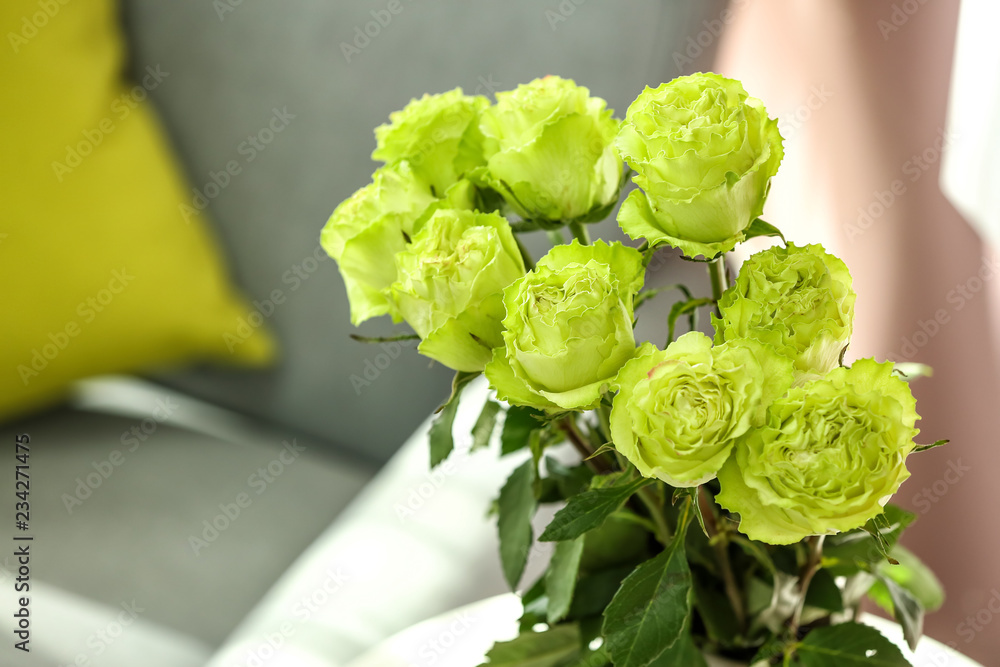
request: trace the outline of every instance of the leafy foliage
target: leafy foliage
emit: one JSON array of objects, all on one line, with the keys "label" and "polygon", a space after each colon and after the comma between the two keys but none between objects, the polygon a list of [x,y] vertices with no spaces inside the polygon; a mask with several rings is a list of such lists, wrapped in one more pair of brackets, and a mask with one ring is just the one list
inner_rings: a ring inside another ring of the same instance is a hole
[{"label": "leafy foliage", "polygon": [[598,527],[631,496],[652,481],[641,477],[632,481],[622,480],[622,483],[592,490],[572,497],[565,508],[559,511],[539,538],[542,541],[557,541],[573,539],[588,531]]},{"label": "leafy foliage", "polygon": [[520,581],[528,558],[532,542],[532,529],[531,522],[537,508],[537,503],[534,493],[535,470],[533,462],[529,460],[517,468],[510,476],[501,491],[498,504],[498,526],[501,561],[505,577],[511,589],[515,589]]},{"label": "leafy foliage", "polygon": [[875,629],[861,624],[850,622],[813,630],[795,649],[796,660],[791,664],[803,667],[909,667],[909,663],[903,656],[900,650]]},{"label": "leafy foliage", "polygon": [[480,373],[457,372],[453,380],[451,393],[447,401],[438,408],[436,417],[429,432],[430,454],[430,464],[432,468],[445,460],[450,454],[454,448],[453,427],[455,417],[459,403],[459,398],[463,389],[467,384],[480,375]]}]

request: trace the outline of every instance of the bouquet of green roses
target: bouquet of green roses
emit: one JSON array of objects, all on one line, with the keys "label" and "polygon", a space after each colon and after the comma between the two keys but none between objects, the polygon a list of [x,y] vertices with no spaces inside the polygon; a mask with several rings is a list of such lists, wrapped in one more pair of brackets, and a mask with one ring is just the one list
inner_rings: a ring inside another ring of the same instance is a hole
[{"label": "bouquet of green roses", "polygon": [[[756,665],[794,665],[908,664],[899,651],[875,629],[855,622],[866,594],[896,616],[911,646],[920,638],[923,612],[942,603],[937,579],[896,541],[914,515],[886,503],[908,476],[906,456],[933,446],[915,444],[917,412],[907,381],[918,369],[863,358],[846,367],[855,296],[847,266],[819,246],[784,243],[751,256],[730,285],[723,256],[746,238],[782,235],[759,217],[784,151],[776,123],[736,80],[696,73],[642,92],[619,122],[604,102],[573,82],[552,75],[497,95],[496,103],[455,90],[413,101],[376,130],[375,159],[384,162],[367,185],[337,207],[322,233],[323,246],[339,263],[355,324],[385,313],[412,326],[421,353],[457,371],[452,390],[430,431],[431,466],[444,461],[454,446],[452,428],[461,390],[482,373],[502,403],[488,399],[473,430],[474,447],[486,443],[500,422],[502,455],[527,450],[495,502],[504,574],[512,589],[519,587],[533,540],[532,519],[543,502],[563,505],[537,540],[556,543],[547,571],[524,590],[520,636],[493,647],[489,665],[658,667],[703,665],[710,653]],[[683,285],[644,291],[644,273],[654,251],[666,244],[707,265],[713,294],[698,297]],[[634,340],[635,311],[664,288],[684,294],[669,312],[664,349]],[[630,176],[636,185],[619,206],[618,224],[640,247],[590,240],[586,225],[611,214]],[[553,248],[535,263],[518,237],[546,232]],[[566,442],[580,451],[574,466],[546,450]],[[711,308],[714,339],[696,330],[694,315]],[[691,331],[674,339],[675,323],[687,318]]]}]

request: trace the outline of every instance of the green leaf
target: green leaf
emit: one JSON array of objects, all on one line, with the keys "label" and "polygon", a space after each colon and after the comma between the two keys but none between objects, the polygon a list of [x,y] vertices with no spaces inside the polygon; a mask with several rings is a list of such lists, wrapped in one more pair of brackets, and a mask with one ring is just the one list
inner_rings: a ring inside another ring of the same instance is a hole
[{"label": "green leaf", "polygon": [[537,503],[534,493],[535,470],[533,461],[528,460],[512,473],[501,490],[498,505],[498,527],[502,568],[506,579],[511,589],[516,589],[524,570],[532,542],[532,530],[531,521],[537,508]]},{"label": "green leaf", "polygon": [[494,401],[488,399],[484,405],[483,409],[474,426],[472,432],[473,443],[471,449],[473,451],[487,447],[491,436],[494,430],[497,416],[500,410],[500,404]]},{"label": "green leaf", "polygon": [[891,579],[911,593],[926,611],[931,612],[935,611],[941,607],[944,601],[944,591],[940,582],[931,570],[914,554],[897,543],[892,550],[892,556],[899,561],[897,565],[882,563],[878,565],[877,572]]},{"label": "green leaf", "polygon": [[606,453],[610,453],[616,451],[615,447],[609,443],[603,443],[590,455],[583,460],[588,461],[594,459]]},{"label": "green leaf", "polygon": [[750,661],[749,664],[755,666],[759,664],[770,665],[775,663],[775,659],[784,655],[786,648],[788,644],[788,640],[779,636],[773,636],[767,640]]},{"label": "green leaf", "polygon": [[674,489],[671,504],[676,505],[681,498],[688,496],[691,498],[692,506],[694,510],[694,514],[705,537],[711,539],[702,510],[702,506],[699,500],[699,487],[686,487]]},{"label": "green leaf", "polygon": [[545,576],[545,583],[548,600],[547,620],[549,624],[554,624],[566,617],[570,607],[576,582],[585,539],[581,536],[573,540],[558,542],[555,549]]},{"label": "green leaf", "polygon": [[545,466],[548,478],[555,483],[563,499],[579,494],[587,489],[593,476],[593,472],[588,466],[583,464],[568,468],[553,457],[545,457]]},{"label": "green leaf", "polygon": [[881,580],[875,579],[872,583],[867,595],[869,599],[888,614],[893,615],[893,605],[891,597],[887,588]]},{"label": "green leaf", "polygon": [[748,240],[752,238],[764,236],[765,237],[780,237],[783,242],[788,244],[781,231],[776,227],[760,218],[756,218],[744,232],[744,240]]},{"label": "green leaf", "polygon": [[693,603],[703,621],[708,637],[713,640],[725,644],[730,644],[740,633],[740,628],[731,604],[723,591],[721,582],[717,576],[710,575],[702,568],[695,568],[693,572]]},{"label": "green leaf", "polygon": [[545,587],[545,576],[538,578],[532,586],[521,595],[521,599],[523,611],[519,621],[520,632],[526,632],[530,630],[538,623],[546,623],[548,602]]},{"label": "green leaf", "polygon": [[903,529],[915,520],[916,515],[891,504],[887,504],[883,513],[861,528],[827,537],[824,547],[824,566],[830,569],[833,576],[849,576],[868,566],[891,558],[889,554],[900,537]]},{"label": "green leaf", "polygon": [[648,667],[708,667],[704,655],[697,647],[693,640],[690,629],[690,617],[676,642],[650,663]]},{"label": "green leaf", "polygon": [[922,445],[918,445],[914,448],[913,453],[921,452],[930,450],[943,445],[947,444],[951,441],[946,439],[936,441],[932,444]]},{"label": "green leaf", "polygon": [[777,569],[766,547],[762,544],[737,535],[731,539],[748,555],[752,557],[770,573],[774,574]]},{"label": "green leaf", "polygon": [[634,570],[634,566],[624,566],[582,576],[577,583],[568,617],[575,620],[602,614],[620,587],[623,580]]},{"label": "green leaf", "polygon": [[460,371],[454,376],[451,393],[447,401],[436,410],[437,415],[432,424],[429,432],[430,454],[430,464],[433,469],[448,457],[454,447],[453,430],[453,425],[459,402],[460,395],[465,386],[480,374],[479,372],[469,373]]},{"label": "green leaf", "polygon": [[648,535],[656,529],[649,521],[624,509],[609,516],[602,525],[584,534],[585,543],[581,567],[589,571],[601,570],[629,564],[634,565],[649,558]]},{"label": "green leaf", "polygon": [[881,514],[868,521],[862,528],[872,536],[881,556],[891,564],[898,564],[897,560],[891,556],[891,551],[905,526],[915,519],[915,515],[903,511],[893,506],[894,510],[898,510],[898,516],[890,516],[888,509]]},{"label": "green leaf", "polygon": [[826,569],[819,569],[814,575],[809,584],[805,599],[806,605],[832,612],[840,612],[845,611],[841,591],[831,574]]},{"label": "green leaf", "polygon": [[672,305],[668,318],[668,343],[673,342],[676,322],[678,318],[685,314],[689,316],[689,326],[692,331],[697,330],[697,309],[703,306],[713,304],[714,300],[710,298],[700,298],[683,301],[678,301]]},{"label": "green leaf", "polygon": [[646,478],[640,478],[632,482],[595,489],[571,497],[566,506],[556,514],[539,539],[541,541],[560,541],[573,539],[601,525],[607,517],[619,509],[624,502],[641,488],[652,481]]},{"label": "green leaf", "polygon": [[905,659],[899,649],[874,628],[853,622],[813,629],[796,648],[796,661],[792,664],[802,667],[910,667],[910,663]]},{"label": "green leaf", "polygon": [[602,646],[595,651],[587,650],[577,658],[562,664],[558,667],[610,667],[612,664]]},{"label": "green leaf", "polygon": [[578,628],[574,625],[561,625],[539,633],[531,632],[523,633],[511,641],[496,643],[487,655],[488,660],[482,667],[555,667],[579,653],[580,637]]},{"label": "green leaf", "polygon": [[881,574],[876,574],[878,581],[885,589],[888,595],[890,603],[890,611],[902,628],[904,636],[910,648],[915,651],[917,643],[922,635],[924,610],[919,601],[908,591],[891,579]]},{"label": "green leaf", "polygon": [[650,664],[681,637],[690,616],[692,580],[684,549],[684,533],[687,523],[682,522],[675,537],[668,547],[656,557],[638,566],[623,582],[619,590],[605,611],[603,631],[606,647],[616,667],[644,667]]},{"label": "green leaf", "polygon": [[527,446],[532,431],[542,428],[543,424],[540,419],[545,414],[533,408],[513,406],[508,408],[501,435],[501,455],[506,455],[519,450]]},{"label": "green leaf", "polygon": [[633,303],[633,310],[637,310],[646,301],[653,298],[662,292],[676,289],[682,292],[687,300],[693,299],[690,291],[685,285],[678,283],[651,289],[644,290],[635,295]]}]

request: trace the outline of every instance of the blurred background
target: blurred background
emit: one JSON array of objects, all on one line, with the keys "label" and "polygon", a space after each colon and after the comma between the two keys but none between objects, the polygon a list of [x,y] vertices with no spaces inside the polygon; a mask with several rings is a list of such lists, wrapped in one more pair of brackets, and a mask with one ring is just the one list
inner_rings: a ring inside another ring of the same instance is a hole
[{"label": "blurred background", "polygon": [[[409,342],[363,345],[348,336],[405,333],[386,319],[352,328],[340,274],[319,246],[319,232],[334,206],[371,180],[375,128],[414,97],[454,89],[489,96],[548,73],[571,78],[606,100],[619,118],[643,87],[703,69],[738,78],[779,120],[787,151],[764,215],[794,242],[821,242],[850,266],[859,296],[852,355],[928,363],[936,376],[916,383],[923,442],[950,437],[952,444],[915,458],[897,500],[921,516],[903,540],[937,571],[949,594],[944,608],[927,619],[928,634],[990,665],[1000,650],[1000,566],[1000,521],[993,490],[999,472],[997,346],[1000,198],[1000,56],[988,31],[1000,18],[989,1],[637,0],[624,6],[582,0],[487,2],[264,0],[8,0],[0,10],[3,150],[0,159],[0,441],[30,433],[36,651],[22,656],[4,644],[5,665],[251,665],[284,646],[301,651],[293,664],[339,664],[422,618],[504,590],[485,509],[504,475],[489,458],[460,458],[454,471],[430,475],[418,437],[427,416],[447,394],[451,372],[418,356]],[[696,291],[708,291],[702,268],[663,251],[654,261],[647,286],[686,282]],[[661,296],[642,311],[636,336],[659,340],[671,301]],[[16,562],[0,562],[6,615]],[[593,234],[624,241],[611,215]],[[4,503],[0,515],[13,526],[13,503]]]}]

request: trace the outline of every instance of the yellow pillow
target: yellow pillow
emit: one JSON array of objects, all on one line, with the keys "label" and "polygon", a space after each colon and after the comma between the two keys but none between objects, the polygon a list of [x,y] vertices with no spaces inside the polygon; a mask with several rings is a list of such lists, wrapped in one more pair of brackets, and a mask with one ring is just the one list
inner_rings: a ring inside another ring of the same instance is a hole
[{"label": "yellow pillow", "polygon": [[0,96],[0,314],[0,419],[57,400],[72,380],[96,374],[160,368],[191,360],[213,358],[229,362],[261,364],[272,359],[274,346],[259,317],[233,290],[203,219],[195,212],[190,188],[184,183],[149,102],[144,100],[152,87],[171,85],[170,73],[154,65],[143,72],[137,85],[123,81],[124,51],[118,4],[112,0],[2,0],[0,8]]}]

